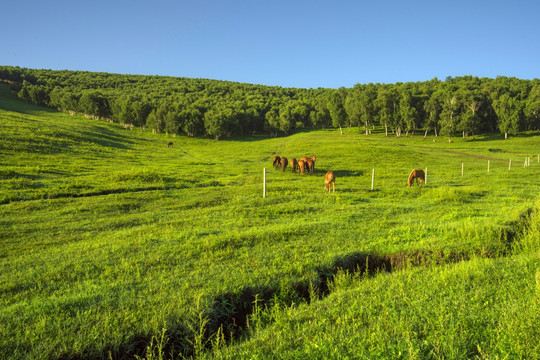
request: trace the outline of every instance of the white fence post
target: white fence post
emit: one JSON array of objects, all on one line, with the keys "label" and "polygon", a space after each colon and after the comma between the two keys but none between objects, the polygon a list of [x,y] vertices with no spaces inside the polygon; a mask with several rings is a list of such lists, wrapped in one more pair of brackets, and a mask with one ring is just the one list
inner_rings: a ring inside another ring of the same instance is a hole
[{"label": "white fence post", "polygon": [[426,166],[425,171],[425,182],[427,185],[428,179],[428,169]]},{"label": "white fence post", "polygon": [[487,171],[489,174],[490,170],[490,160],[488,160],[488,164]]},{"label": "white fence post", "polygon": [[373,167],[372,173],[372,177],[371,190],[374,190],[374,182],[375,170]]},{"label": "white fence post", "polygon": [[263,168],[263,198],[267,197],[266,196],[266,168]]},{"label": "white fence post", "polygon": [[511,170],[511,164],[512,160],[510,158],[509,163],[509,170]]},{"label": "white fence post", "polygon": [[461,175],[463,178],[464,174],[464,163],[462,163],[462,168]]}]

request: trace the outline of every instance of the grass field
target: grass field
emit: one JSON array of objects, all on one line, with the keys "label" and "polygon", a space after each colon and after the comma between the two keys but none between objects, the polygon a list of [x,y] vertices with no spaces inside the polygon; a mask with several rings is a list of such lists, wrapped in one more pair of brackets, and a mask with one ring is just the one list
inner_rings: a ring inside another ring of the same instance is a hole
[{"label": "grass field", "polygon": [[[279,138],[255,137],[220,141],[153,134],[20,103],[0,84],[0,359],[112,359],[204,357],[215,358],[304,358],[539,359],[540,235],[539,133],[528,133],[505,140],[499,135],[478,136],[476,140],[454,138],[452,143],[415,136],[386,138],[380,131],[368,137],[351,128],[342,136],[335,130],[316,130]],[[313,177],[275,170],[270,166],[274,155],[298,158],[315,153],[318,159]],[[427,186],[407,188],[407,176],[413,168],[428,168]],[[325,170],[336,171],[336,194],[323,194]],[[262,197],[263,168],[267,169],[267,198]],[[526,156],[531,156],[531,167],[523,167]],[[370,185],[375,168],[374,190]]]}]

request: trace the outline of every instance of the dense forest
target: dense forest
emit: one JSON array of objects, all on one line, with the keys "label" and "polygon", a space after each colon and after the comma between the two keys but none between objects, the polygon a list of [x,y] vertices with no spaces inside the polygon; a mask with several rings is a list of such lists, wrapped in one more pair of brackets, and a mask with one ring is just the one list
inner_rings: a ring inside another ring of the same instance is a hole
[{"label": "dense forest", "polygon": [[8,82],[20,98],[26,101],[64,111],[81,113],[90,117],[104,119],[133,128],[137,126],[144,130],[192,136],[211,136],[217,139],[230,136],[243,136],[257,134],[288,134],[296,129],[357,127],[368,136],[376,125],[385,129],[387,135],[397,136],[421,131],[425,134],[468,137],[481,132],[499,132],[506,135],[540,128],[540,79],[524,80],[500,76],[495,79],[466,76],[440,80],[436,78],[429,81],[391,84],[358,84],[351,88],[328,89],[322,88],[314,89],[284,88],[214,80],[158,76],[128,75],[75,71],[38,70],[0,65],[0,81]]}]

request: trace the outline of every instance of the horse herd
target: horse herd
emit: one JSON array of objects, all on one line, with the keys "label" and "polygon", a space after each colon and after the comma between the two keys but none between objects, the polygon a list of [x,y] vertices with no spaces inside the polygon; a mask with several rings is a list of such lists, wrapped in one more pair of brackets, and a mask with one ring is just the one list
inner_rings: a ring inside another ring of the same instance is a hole
[{"label": "horse herd", "polygon": [[313,176],[316,157],[314,154],[311,158],[304,156],[298,162],[296,158],[291,158],[290,163],[286,157],[275,156],[273,160],[273,166],[277,168],[281,168],[283,172],[285,171],[287,166],[290,165],[292,172],[299,172],[303,175],[306,171]]},{"label": "horse herd", "polygon": [[[316,159],[316,156],[314,155],[311,157],[304,156],[299,160],[293,157],[290,161],[285,157],[275,156],[273,159],[273,166],[278,169],[281,168],[284,173],[289,164],[292,172],[298,172],[303,176],[306,172],[313,176]],[[415,179],[420,188],[425,180],[425,172],[421,169],[414,169],[410,174],[408,180],[408,187],[414,186]],[[328,171],[325,175],[325,187],[324,192],[328,191],[330,194],[330,189],[332,186],[332,191],[335,192],[335,173],[332,171]]]},{"label": "horse herd", "polygon": [[[316,156],[314,155],[310,157],[304,156],[297,161],[297,159],[293,158],[289,161],[286,157],[274,156],[273,161],[273,166],[276,168],[281,168],[284,173],[288,165],[290,165],[292,172],[298,172],[303,176],[306,172],[313,176],[316,160]],[[414,186],[415,179],[420,188],[425,180],[425,172],[421,169],[414,169],[410,174],[408,180],[408,187]],[[325,175],[325,187],[324,192],[330,192],[330,187],[335,193],[335,173],[332,171],[328,171]],[[169,148],[173,147],[173,141],[167,144]]]},{"label": "horse herd", "polygon": [[[303,176],[306,172],[313,176],[316,159],[316,156],[314,155],[310,157],[305,156],[299,159],[293,158],[289,161],[286,157],[275,156],[273,159],[273,166],[279,169],[280,167],[284,173],[289,164],[292,172],[298,172]],[[327,171],[325,178],[325,187],[324,192],[330,192],[331,185],[333,187],[332,189],[335,193],[335,173],[332,171]]]}]

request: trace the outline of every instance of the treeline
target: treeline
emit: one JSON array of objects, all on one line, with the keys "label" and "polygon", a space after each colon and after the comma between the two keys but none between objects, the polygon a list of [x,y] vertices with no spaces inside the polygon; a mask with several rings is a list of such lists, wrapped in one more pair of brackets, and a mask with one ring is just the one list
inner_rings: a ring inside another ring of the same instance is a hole
[{"label": "treeline", "polygon": [[39,70],[5,66],[0,66],[0,80],[8,82],[21,99],[39,105],[81,113],[119,123],[142,127],[153,131],[194,136],[211,136],[217,139],[228,136],[241,136],[264,133],[273,135],[288,134],[296,129],[337,127],[357,127],[368,135],[376,125],[384,127],[387,135],[400,136],[404,133],[422,131],[426,134],[473,136],[478,133],[498,131],[506,135],[540,128],[540,79],[526,80],[504,77],[494,79],[469,76],[419,82],[388,84],[358,84],[351,88],[329,89],[314,89],[286,88],[213,80],[158,76],[128,75],[75,71]]}]

